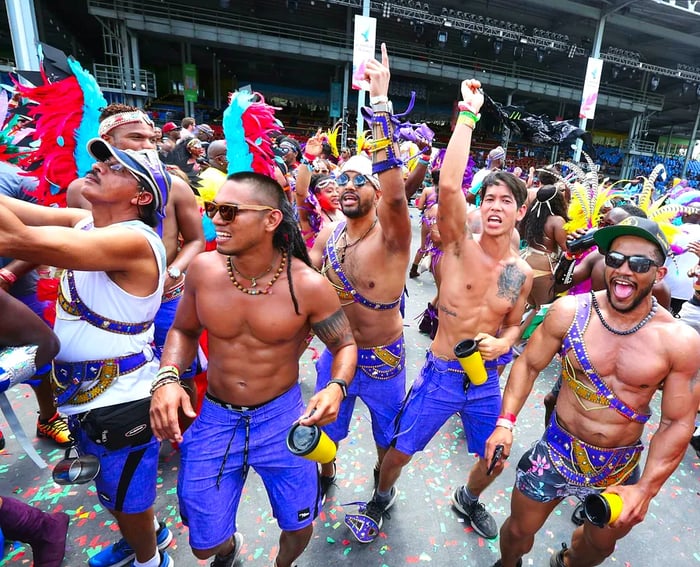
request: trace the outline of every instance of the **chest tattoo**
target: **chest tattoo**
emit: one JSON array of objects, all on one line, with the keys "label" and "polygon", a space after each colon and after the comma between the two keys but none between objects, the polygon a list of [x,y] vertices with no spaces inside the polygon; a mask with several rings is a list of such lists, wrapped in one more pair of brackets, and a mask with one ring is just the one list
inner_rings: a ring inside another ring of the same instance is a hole
[{"label": "chest tattoo", "polygon": [[523,284],[526,278],[525,274],[514,264],[506,264],[498,278],[498,289],[497,296],[507,299],[513,306],[516,302]]}]

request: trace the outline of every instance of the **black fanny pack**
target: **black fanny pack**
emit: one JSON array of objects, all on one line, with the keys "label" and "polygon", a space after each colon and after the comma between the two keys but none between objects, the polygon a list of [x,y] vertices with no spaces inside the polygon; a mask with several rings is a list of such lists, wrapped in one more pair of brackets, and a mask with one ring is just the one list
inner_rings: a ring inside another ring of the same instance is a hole
[{"label": "black fanny pack", "polygon": [[87,411],[80,421],[83,429],[90,439],[110,450],[117,450],[129,446],[135,446],[147,443],[151,440],[153,433],[151,428],[149,412],[150,408],[150,398],[114,405]]}]

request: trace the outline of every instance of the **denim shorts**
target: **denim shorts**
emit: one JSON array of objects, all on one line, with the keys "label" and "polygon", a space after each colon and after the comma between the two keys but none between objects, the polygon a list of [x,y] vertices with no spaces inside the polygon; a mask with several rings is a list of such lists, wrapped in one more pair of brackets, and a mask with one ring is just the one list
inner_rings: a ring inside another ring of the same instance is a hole
[{"label": "denim shorts", "polygon": [[292,454],[286,446],[287,433],[295,421],[303,415],[304,409],[300,387],[296,385],[284,394],[254,409],[228,409],[219,405],[208,396],[204,399],[200,413],[183,437],[180,447],[181,461],[177,489],[182,519],[189,528],[189,539],[191,548],[203,550],[217,547],[235,533],[238,507],[249,467],[253,468],[261,477],[271,503],[274,516],[282,530],[295,531],[310,525],[320,510],[320,494],[317,464]]},{"label": "denim shorts", "polygon": [[[395,374],[389,378],[374,378],[359,366],[359,361],[372,356],[372,349],[358,349],[358,367],[348,390],[347,398],[342,402],[337,420],[323,427],[324,430],[336,443],[347,437],[356,401],[358,397],[366,404],[370,412],[374,442],[381,448],[386,449],[390,446],[395,430],[395,420],[400,411],[405,395],[406,372],[405,367],[405,353],[403,349],[403,337],[400,338],[400,361]],[[333,358],[327,348],[316,363],[317,375],[316,392],[326,387],[331,377],[331,369]],[[375,365],[379,372],[394,374],[388,364]]]},{"label": "denim shorts", "polygon": [[423,449],[451,416],[457,412],[461,417],[469,450],[483,459],[486,441],[493,431],[501,408],[501,395],[496,361],[485,361],[488,378],[484,384],[478,386],[469,385],[465,392],[466,376],[458,360],[441,360],[428,350],[425,363],[418,378],[414,381],[398,420],[397,432],[393,441],[393,446],[404,454],[411,455]]},{"label": "denim shorts", "polygon": [[160,442],[154,437],[146,444],[114,450],[109,450],[91,440],[73,419],[69,419],[72,434],[76,437],[80,453],[95,455],[100,461],[100,472],[94,480],[99,500],[107,509],[128,514],[136,514],[146,511],[154,504],[156,497],[157,471]]}]

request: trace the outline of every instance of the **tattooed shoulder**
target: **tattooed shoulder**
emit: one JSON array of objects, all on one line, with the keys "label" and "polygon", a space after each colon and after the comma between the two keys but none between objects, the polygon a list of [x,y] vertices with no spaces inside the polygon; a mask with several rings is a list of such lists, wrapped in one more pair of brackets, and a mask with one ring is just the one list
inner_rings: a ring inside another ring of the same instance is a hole
[{"label": "tattooed shoulder", "polygon": [[526,278],[525,273],[513,262],[504,266],[498,278],[498,291],[497,296],[507,299],[513,306],[516,302]]},{"label": "tattooed shoulder", "polygon": [[347,317],[341,308],[330,316],[323,320],[312,324],[312,328],[317,337],[327,346],[331,348],[338,347],[353,341],[352,331]]}]

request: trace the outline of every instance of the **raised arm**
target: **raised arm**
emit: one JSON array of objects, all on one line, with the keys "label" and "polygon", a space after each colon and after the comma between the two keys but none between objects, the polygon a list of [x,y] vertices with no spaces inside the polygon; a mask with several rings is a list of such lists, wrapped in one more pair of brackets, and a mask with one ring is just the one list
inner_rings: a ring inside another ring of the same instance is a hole
[{"label": "raised arm", "polygon": [[411,238],[411,226],[407,200],[403,181],[398,143],[393,140],[394,130],[388,105],[388,90],[390,78],[389,61],[385,43],[381,44],[382,62],[372,59],[367,62],[365,78],[370,84],[370,100],[384,100],[371,106],[374,113],[372,130],[375,147],[373,154],[373,172],[378,175],[381,188],[381,198],[377,206],[377,212],[387,250],[410,252]]},{"label": "raised arm", "polygon": [[440,175],[440,207],[438,217],[438,227],[445,246],[460,241],[467,229],[467,206],[465,197],[462,191],[462,182],[464,173],[468,160],[473,130],[475,123],[471,115],[478,115],[484,99],[480,82],[475,80],[464,80],[461,85],[462,99],[459,106],[469,110],[461,111],[446,150]]}]

